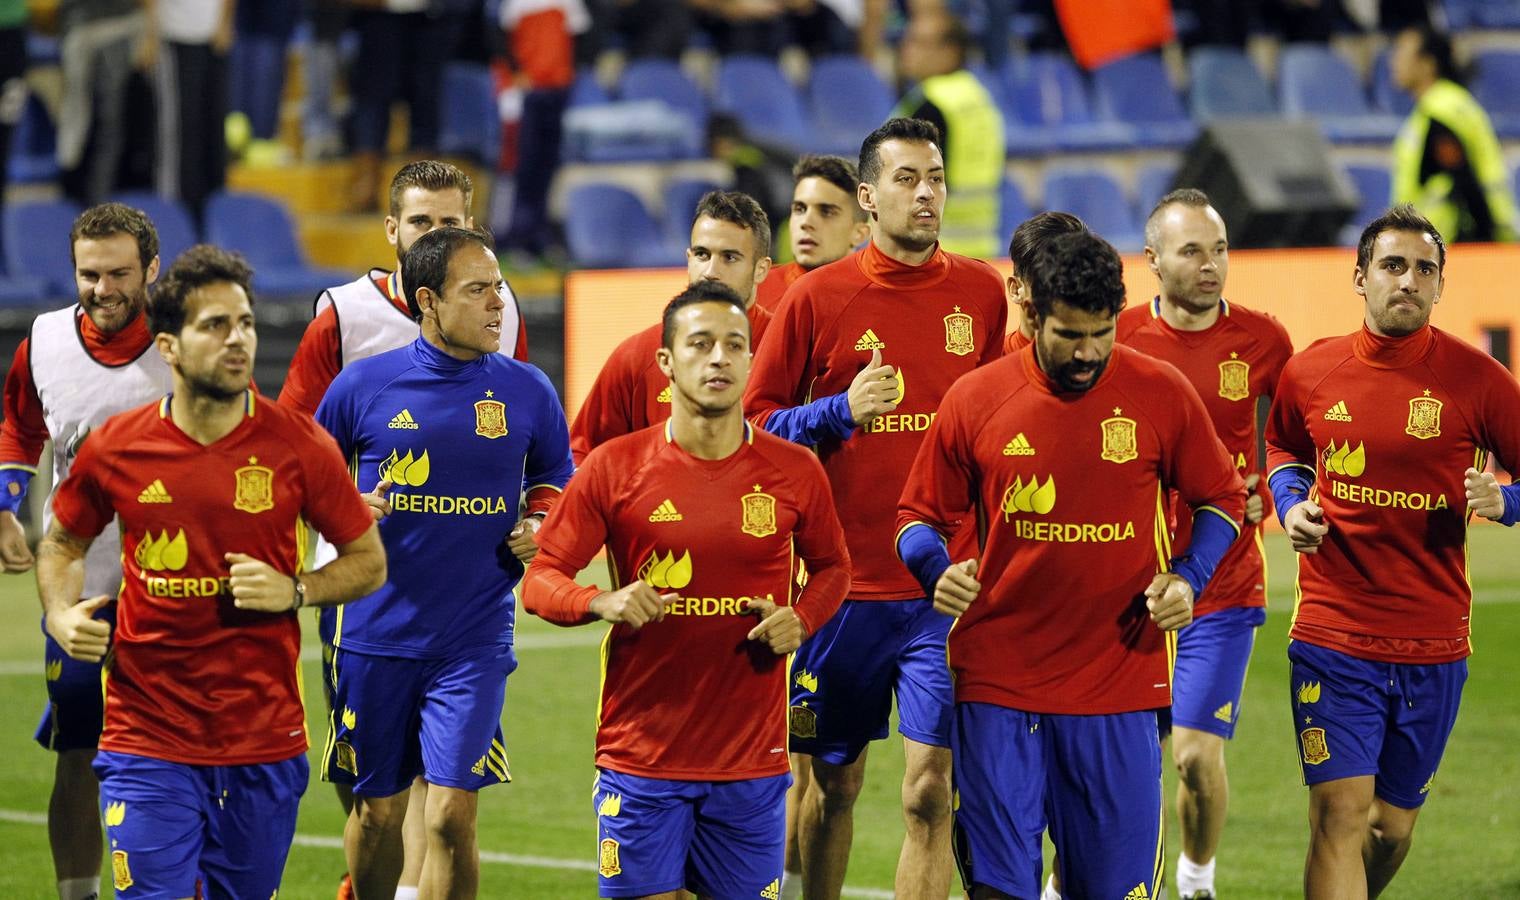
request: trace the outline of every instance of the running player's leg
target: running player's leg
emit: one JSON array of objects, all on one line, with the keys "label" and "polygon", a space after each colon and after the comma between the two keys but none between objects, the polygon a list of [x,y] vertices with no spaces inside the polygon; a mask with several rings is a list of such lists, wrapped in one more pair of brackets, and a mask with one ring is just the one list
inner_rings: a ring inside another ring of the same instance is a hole
[{"label": "running player's leg", "polygon": [[800,647],[792,661],[789,718],[791,750],[811,757],[812,786],[798,813],[798,835],[804,882],[803,895],[811,900],[830,900],[840,897],[853,837],[853,808],[864,781],[865,749],[871,740],[886,738],[904,613],[902,601],[846,601],[835,615]]},{"label": "running player's leg", "polygon": [[210,767],[208,771],[219,798],[217,804],[209,808],[207,834],[200,861],[205,897],[272,898],[277,894],[294,834],[299,804],[309,781],[309,766],[304,753],[280,762],[252,765]]},{"label": "running player's leg", "polygon": [[902,791],[903,812],[906,830],[896,875],[896,895],[901,898],[938,898],[947,894],[953,866],[951,851],[951,768],[950,735],[953,693],[945,651],[952,619],[935,611],[928,600],[902,601],[910,611],[906,640],[899,656],[896,694],[906,762]]},{"label": "running player's leg", "polygon": [[1008,897],[1031,898],[1039,896],[1042,861],[1042,837],[1046,827],[1046,733],[1040,726],[1041,716],[987,704],[959,703],[953,713],[952,742],[956,792],[960,801],[954,817],[954,856],[966,892],[976,899]]},{"label": "running player's leg", "polygon": [[702,897],[742,900],[779,896],[785,848],[784,796],[790,775],[708,784],[709,789],[695,804],[695,829],[687,863],[688,887]]},{"label": "running player's leg", "polygon": [[427,782],[420,777],[413,780],[402,830],[404,864],[394,900],[413,900],[417,897],[427,846],[426,812]]},{"label": "running player's leg", "polygon": [[134,755],[101,751],[93,766],[100,781],[101,813],[111,845],[111,870],[116,897],[126,900],[141,898],[188,898],[195,896],[200,860],[204,846],[211,784],[205,776],[206,769]]},{"label": "running player's leg", "polygon": [[810,756],[794,752],[789,754],[789,764],[793,782],[786,795],[786,832],[785,867],[780,900],[798,900],[802,895],[802,867],[798,835],[798,813],[803,803],[808,802],[806,795],[812,782]]},{"label": "running player's leg", "polygon": [[683,891],[695,828],[695,803],[712,785],[645,778],[600,769],[593,790],[593,806],[598,818],[598,846],[599,896],[606,898],[675,898]]}]

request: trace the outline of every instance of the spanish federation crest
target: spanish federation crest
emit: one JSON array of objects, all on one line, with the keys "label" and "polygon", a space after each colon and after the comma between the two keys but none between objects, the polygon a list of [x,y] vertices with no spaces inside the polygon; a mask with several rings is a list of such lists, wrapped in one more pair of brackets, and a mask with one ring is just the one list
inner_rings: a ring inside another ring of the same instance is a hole
[{"label": "spanish federation crest", "polygon": [[502,402],[493,400],[482,400],[475,403],[476,421],[475,433],[489,439],[499,438],[509,434],[505,415],[505,407]]},{"label": "spanish federation crest", "polygon": [[1232,353],[1229,360],[1221,361],[1218,365],[1220,373],[1219,396],[1232,401],[1239,401],[1249,397],[1249,377],[1250,367],[1248,363],[1238,358],[1238,354]]},{"label": "spanish federation crest", "polygon": [[1440,418],[1443,402],[1429,396],[1430,392],[1427,388],[1423,397],[1409,399],[1409,416],[1405,433],[1422,440],[1440,436]]},{"label": "spanish federation crest", "polygon": [[813,710],[803,705],[789,707],[788,716],[788,729],[791,736],[804,739],[817,738],[816,714]]},{"label": "spanish federation crest", "polygon": [[599,844],[599,873],[602,877],[610,878],[622,873],[619,857],[619,843],[613,838],[604,838]]},{"label": "spanish federation crest", "polygon": [[1326,731],[1316,726],[1302,731],[1300,735],[1303,761],[1309,765],[1318,765],[1328,760],[1331,756],[1326,739]]},{"label": "spanish federation crest", "polygon": [[741,527],[741,531],[752,536],[759,538],[773,534],[777,531],[775,511],[775,497],[760,491],[761,486],[756,484],[753,492],[745,495],[741,498],[743,515]]},{"label": "spanish federation crest", "polygon": [[235,470],[235,491],[234,508],[250,513],[257,513],[271,509],[274,505],[272,494],[272,483],[273,471],[268,467],[257,465],[257,457],[249,457],[249,465]]},{"label": "spanish federation crest", "polygon": [[1120,415],[1122,409],[1115,407],[1114,416],[1101,422],[1102,436],[1101,458],[1119,464],[1138,458],[1135,421]]},{"label": "spanish federation crest", "polygon": [[944,317],[946,343],[945,348],[947,352],[960,356],[964,356],[974,352],[973,320],[971,315],[961,312],[961,306],[955,306],[953,313]]}]

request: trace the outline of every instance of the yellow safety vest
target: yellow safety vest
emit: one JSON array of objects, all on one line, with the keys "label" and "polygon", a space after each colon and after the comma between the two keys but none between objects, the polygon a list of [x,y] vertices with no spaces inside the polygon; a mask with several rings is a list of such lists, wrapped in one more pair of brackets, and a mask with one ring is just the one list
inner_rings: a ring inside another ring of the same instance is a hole
[{"label": "yellow safety vest", "polygon": [[1452,81],[1440,79],[1427,89],[1400,130],[1394,145],[1392,181],[1393,203],[1410,203],[1434,225],[1446,241],[1453,241],[1461,230],[1462,218],[1466,213],[1453,197],[1454,181],[1451,175],[1440,172],[1421,183],[1420,170],[1430,125],[1434,119],[1451,130],[1460,142],[1486,197],[1498,240],[1514,240],[1516,236],[1515,204],[1509,189],[1506,168],[1500,145],[1487,115],[1469,91]]},{"label": "yellow safety vest", "polygon": [[998,234],[1001,190],[1006,162],[1003,119],[992,97],[974,75],[964,69],[948,74],[927,78],[901,101],[893,116],[909,115],[926,100],[939,109],[946,122],[948,157],[945,161],[948,195],[940,232],[940,245],[949,251],[979,258],[991,258],[1000,254],[1002,236]]}]

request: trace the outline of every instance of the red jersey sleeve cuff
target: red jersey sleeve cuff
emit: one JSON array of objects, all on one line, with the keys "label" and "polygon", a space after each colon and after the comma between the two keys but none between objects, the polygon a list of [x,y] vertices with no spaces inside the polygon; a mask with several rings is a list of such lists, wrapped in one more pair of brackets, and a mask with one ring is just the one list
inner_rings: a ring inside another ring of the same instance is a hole
[{"label": "red jersey sleeve cuff", "polygon": [[815,572],[809,567],[809,578],[807,587],[794,606],[794,610],[806,629],[808,637],[812,637],[835,614],[847,595],[851,584],[850,572],[847,567],[837,564]]}]

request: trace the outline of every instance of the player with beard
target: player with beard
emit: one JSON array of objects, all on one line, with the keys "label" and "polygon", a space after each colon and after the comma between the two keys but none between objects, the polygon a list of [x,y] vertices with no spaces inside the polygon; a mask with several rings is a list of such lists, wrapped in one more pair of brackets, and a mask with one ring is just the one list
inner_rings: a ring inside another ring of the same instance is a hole
[{"label": "player with beard", "polygon": [[756,304],[774,314],[787,289],[806,273],[846,256],[869,237],[869,226],[865,212],[856,201],[858,178],[855,164],[841,157],[825,155],[805,155],[793,166],[794,188],[788,230],[793,261],[773,267],[768,277],[758,286]]},{"label": "player with beard", "polygon": [[792,750],[811,756],[813,783],[798,815],[805,897],[826,900],[840,896],[853,836],[853,806],[863,783],[866,746],[885,737],[895,694],[907,765],[901,791],[906,833],[896,875],[897,897],[944,897],[951,877],[949,735],[952,696],[944,649],[950,619],[938,613],[892,551],[895,498],[941,399],[955,379],[1000,356],[1008,311],[1000,277],[990,265],[940,249],[938,239],[947,190],[937,128],[926,121],[896,118],[869,134],[861,145],[857,201],[871,218],[871,239],[863,250],[805,275],[788,292],[766,341],[759,348],[745,402],[746,413],[769,432],[814,447],[828,474],[853,561],[852,590],[842,609],[795,657],[790,701]]},{"label": "player with beard", "polygon": [[[158,237],[151,221],[141,212],[113,202],[86,209],[74,222],[70,237],[78,305],[39,316],[17,350],[4,387],[4,421],[0,429],[0,555],[6,572],[28,572],[34,561],[17,516],[46,441],[53,440],[53,486],[66,478],[83,437],[109,417],[160,396],[170,387],[170,371],[159,354],[150,351],[151,337],[145,315],[147,287],[159,274]],[[48,706],[35,735],[38,742],[58,755],[47,820],[60,900],[87,900],[98,893],[102,851],[97,781],[92,766],[103,716],[100,664],[71,659],[44,630]],[[120,541],[115,528],[108,528],[86,557],[83,596],[116,595],[121,583]],[[116,607],[109,605],[99,612],[101,621],[112,621]],[[44,527],[53,521],[50,502],[44,511]]]},{"label": "player with beard", "polygon": [[[1037,249],[1025,273],[1032,290],[1034,345],[962,378],[948,391],[913,466],[897,515],[899,554],[941,612],[960,619],[948,638],[955,693],[953,740],[958,858],[966,890],[973,899],[1040,896],[1043,834],[1048,829],[1058,853],[1062,888],[1074,897],[1156,897],[1163,868],[1161,770],[1155,711],[1170,705],[1169,668],[1173,633],[1191,620],[1193,602],[1236,535],[1244,504],[1244,486],[1210,427],[1203,402],[1175,368],[1114,343],[1116,320],[1125,300],[1120,261],[1112,246],[1088,232],[1060,235]],[[1183,553],[1171,552],[1166,500],[1175,489],[1193,513],[1192,541]],[[947,545],[969,508],[979,524],[977,555],[952,564]]]},{"label": "player with beard", "polygon": [[[1277,319],[1223,299],[1230,258],[1225,223],[1201,190],[1183,189],[1170,192],[1155,205],[1146,225],[1146,256],[1159,282],[1159,293],[1149,304],[1130,306],[1119,316],[1118,341],[1176,366],[1200,393],[1216,431],[1250,491],[1244,519],[1250,539],[1235,541],[1194,610],[1194,622],[1178,634],[1170,724],[1172,752],[1179,774],[1177,805],[1183,844],[1177,868],[1177,887],[1182,900],[1208,900],[1214,896],[1214,862],[1227,813],[1228,787],[1224,752],[1239,720],[1244,682],[1256,631],[1265,620],[1265,567],[1261,523],[1266,511],[1257,456],[1257,405],[1270,400],[1293,345]],[[1186,544],[1190,520],[1185,509],[1174,508],[1175,541]]]},{"label": "player with beard", "polygon": [[[386,239],[396,252],[397,271],[375,268],[355,281],[326,290],[314,300],[314,316],[296,350],[278,402],[312,414],[339,370],[354,361],[408,345],[419,335],[418,326],[409,313],[399,268],[408,248],[420,235],[444,226],[472,228],[474,220],[470,210],[474,188],[468,174],[448,163],[422,159],[404,165],[393,177],[389,191],[389,212],[384,221]],[[527,360],[527,338],[520,308],[508,284],[508,303],[504,313],[504,347],[518,360]]]}]

